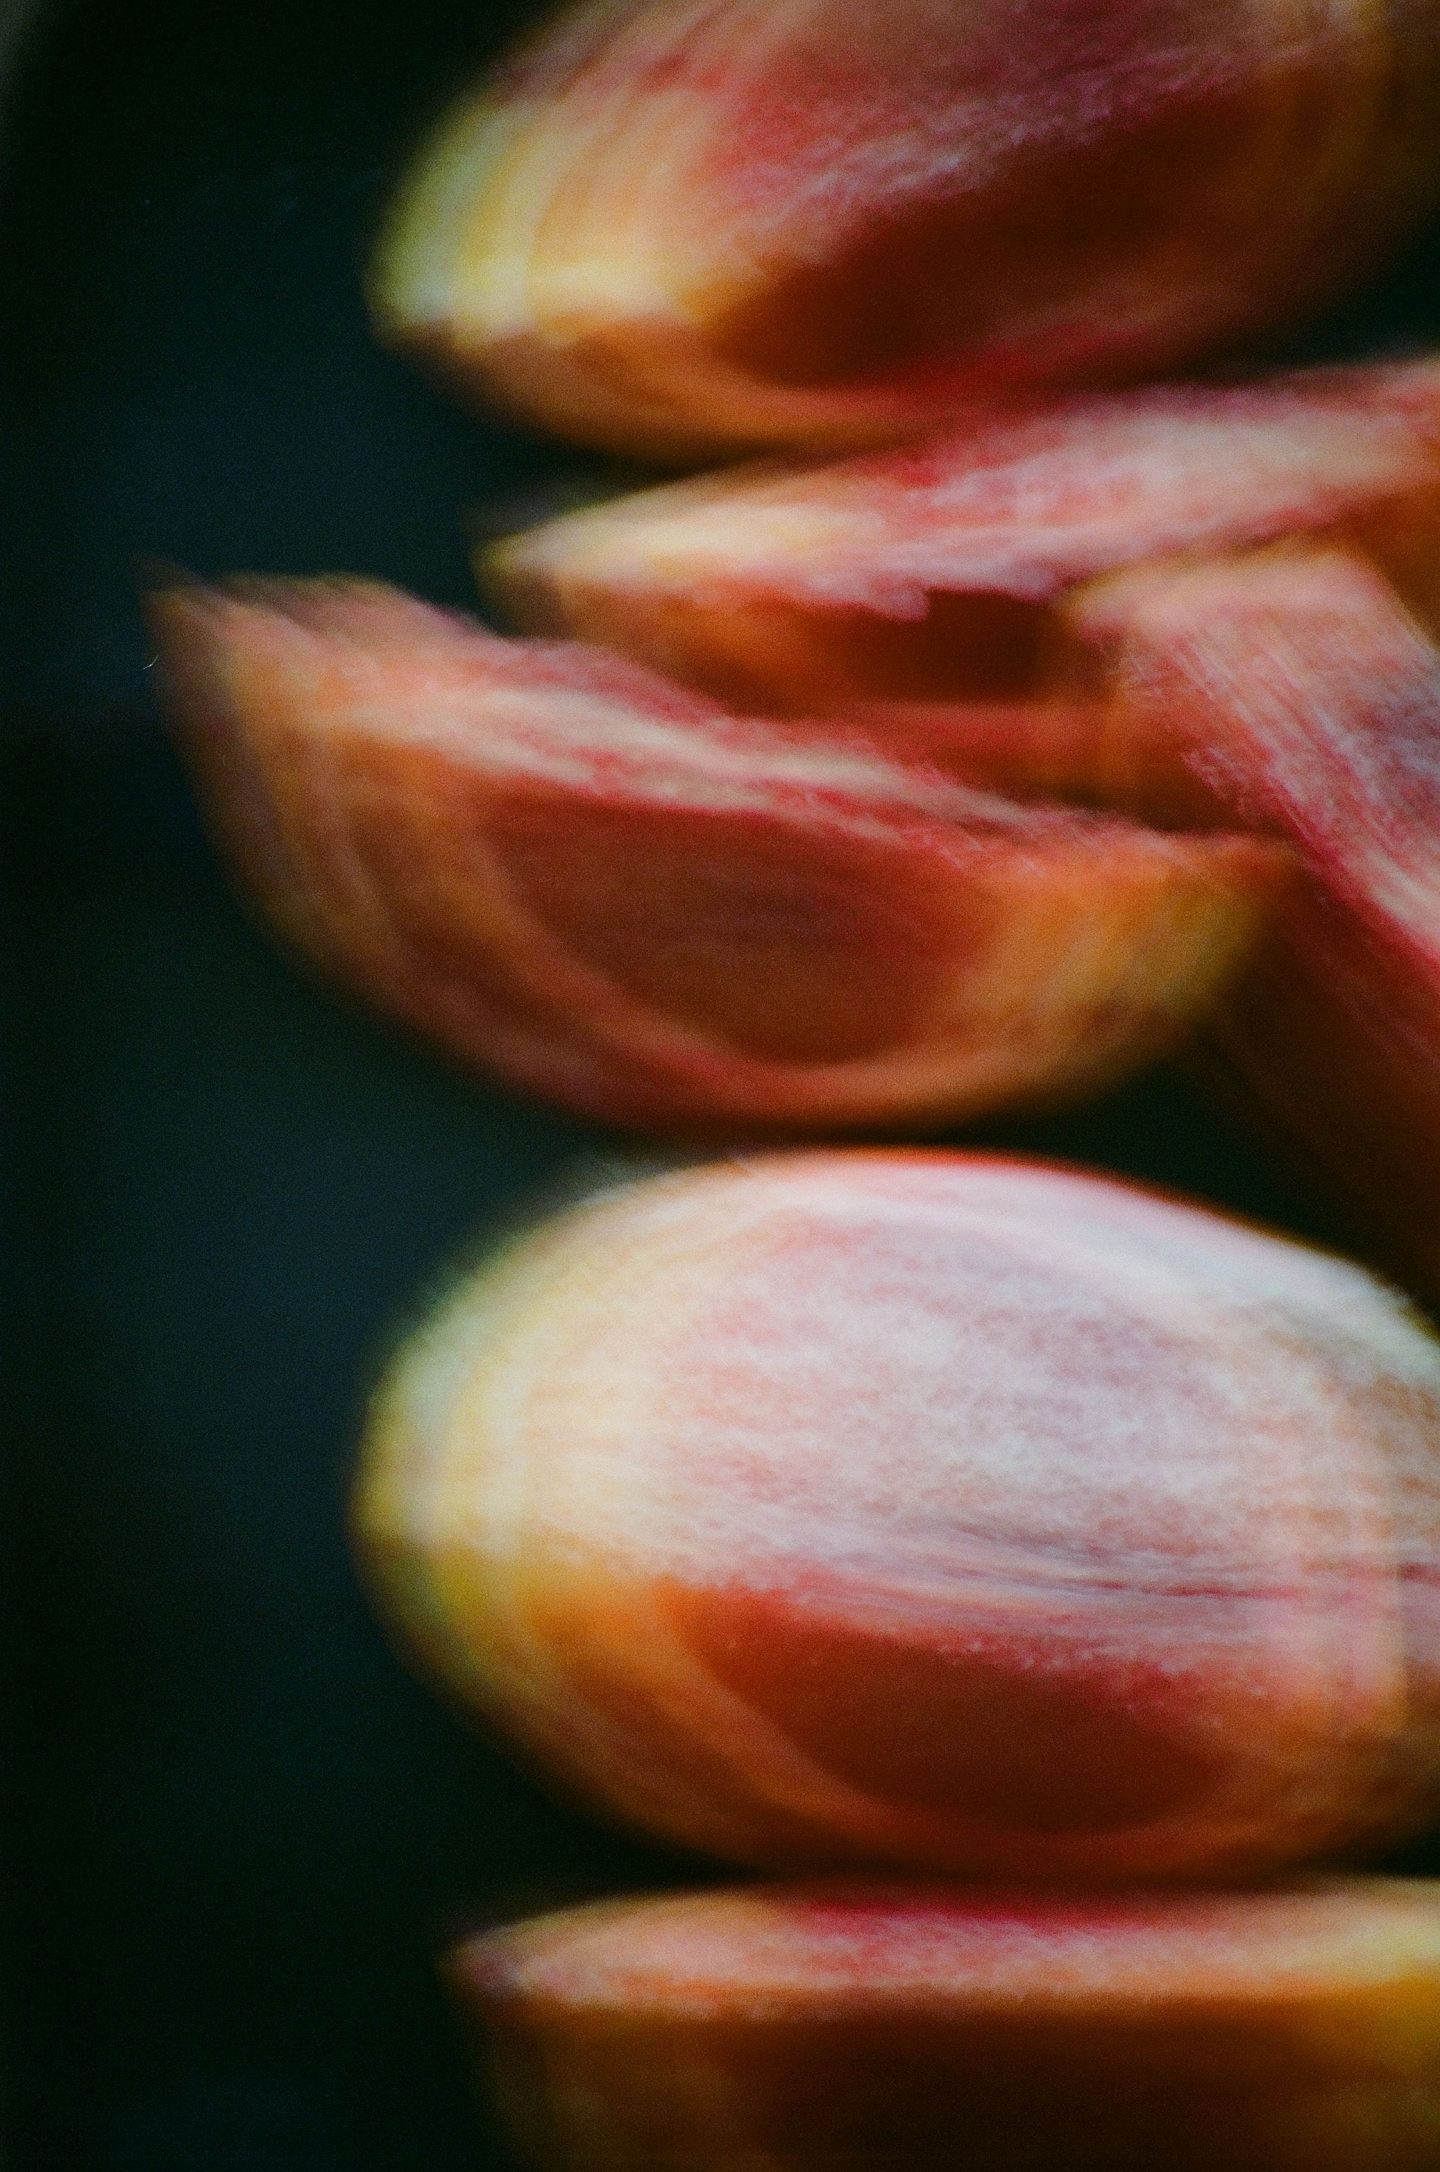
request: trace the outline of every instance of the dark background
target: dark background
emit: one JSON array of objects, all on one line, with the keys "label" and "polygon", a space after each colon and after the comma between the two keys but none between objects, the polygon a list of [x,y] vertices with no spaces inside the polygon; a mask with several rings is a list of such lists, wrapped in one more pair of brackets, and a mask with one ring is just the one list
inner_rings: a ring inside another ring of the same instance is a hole
[{"label": "dark background", "polygon": [[[461,1928],[552,1900],[694,1873],[555,1804],[412,1685],[371,1624],[347,1563],[342,1502],[364,1391],[388,1337],[455,1248],[625,1145],[472,1080],[303,979],[230,898],[153,710],[135,591],[147,555],[198,570],[365,571],[468,605],[467,528],[584,465],[500,423],[462,416],[368,339],[358,278],[387,179],[437,104],[509,31],[521,11],[449,0],[139,0],[137,5],[56,3],[29,44],[0,146],[0,705],[0,1080],[4,1089],[5,1425],[0,1603],[6,1720],[3,2040],[10,2172],[458,2171],[499,2162],[432,1972],[434,1951]],[[1162,1077],[1062,1123],[988,1128],[984,1135],[1162,1178],[1323,1236],[1344,1233]],[[1385,285],[1310,342],[1315,352],[1402,341],[1440,316],[1440,237],[1428,237]]]}]

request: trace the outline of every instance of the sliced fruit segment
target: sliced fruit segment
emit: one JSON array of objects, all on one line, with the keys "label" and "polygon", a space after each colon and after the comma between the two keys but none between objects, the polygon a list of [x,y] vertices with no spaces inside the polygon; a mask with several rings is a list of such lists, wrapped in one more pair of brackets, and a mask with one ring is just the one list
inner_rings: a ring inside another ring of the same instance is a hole
[{"label": "sliced fruit segment", "polygon": [[356,1534],[382,1604],[434,1675],[598,1805],[684,1843],[758,1864],[886,1862],[1005,1877],[1109,1881],[1247,1872],[1395,1834],[1435,1802],[1440,1770],[1440,1346],[1394,1294],[1358,1269],[1170,1198],[1056,1167],[952,1154],[828,1152],[692,1170],[618,1191],[558,1220],[456,1290],[394,1369],[373,1410],[356,1505]]},{"label": "sliced fruit segment", "polygon": [[1071,1898],[871,1886],[764,1887],[576,1908],[477,1939],[455,1952],[448,1971],[464,2013],[476,2026],[512,2137],[535,2172],[846,2172],[1141,2172],[1158,2161],[1191,2172],[1431,2172],[1440,2140],[1440,1888],[1419,1881],[1357,1881],[1263,1893]]},{"label": "sliced fruit segment", "polygon": [[482,392],[579,439],[665,458],[766,444],[837,447],[909,437],[962,408],[1039,385],[1138,376],[1288,318],[1341,289],[1436,199],[1437,13],[1429,0],[1137,0],[1103,7],[1066,0],[991,0],[959,12],[945,0],[601,0],[565,13],[445,121],[403,185],[376,262],[372,294],[379,328]]},{"label": "sliced fruit segment", "polygon": [[523,630],[606,642],[722,699],[766,714],[849,715],[886,744],[987,785],[1173,814],[1188,811],[1194,796],[1165,734],[1145,733],[1143,714],[1104,707],[1057,607],[1076,584],[1121,567],[1311,532],[1341,537],[1371,555],[1440,615],[1440,365],[1430,361],[1313,371],[1254,384],[1162,386],[1052,400],[1008,416],[979,419],[921,446],[820,466],[769,464],[652,489],[562,518],[488,549],[480,577]]},{"label": "sliced fruit segment", "polygon": [[1108,1081],[1170,1044],[1219,997],[1290,872],[1282,847],[1224,834],[1169,838],[1117,821],[1022,809],[890,761],[867,746],[735,718],[630,663],[579,646],[515,643],[371,583],[325,582],[174,589],[153,612],[171,699],[226,842],[253,889],[295,941],[363,993],[469,1059],[599,1117],[649,1125],[818,1127],[905,1122],[1078,1093]]},{"label": "sliced fruit segment", "polygon": [[1100,585],[1077,603],[1077,619],[1112,658],[1121,697],[1172,734],[1215,799],[1248,823],[1285,836],[1307,869],[1217,1028],[1227,1084],[1284,1141],[1337,1184],[1431,1301],[1440,1300],[1440,650],[1372,569],[1341,553],[1284,551],[1250,560],[1198,566],[1175,575],[1128,575]]}]

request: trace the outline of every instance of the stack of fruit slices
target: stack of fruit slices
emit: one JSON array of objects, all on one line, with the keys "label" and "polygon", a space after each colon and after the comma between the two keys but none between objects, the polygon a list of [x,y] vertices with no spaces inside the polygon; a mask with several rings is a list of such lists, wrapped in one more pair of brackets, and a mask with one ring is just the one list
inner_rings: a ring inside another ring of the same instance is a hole
[{"label": "stack of fruit slices", "polygon": [[1440,369],[1431,363],[1359,365],[1241,386],[1160,388],[1059,399],[926,444],[827,467],[748,471],[656,488],[511,539],[487,554],[485,576],[537,638],[507,639],[370,582],[340,580],[173,588],[152,604],[171,697],[231,854],[272,916],[317,961],[460,1056],[594,1117],[694,1135],[924,1126],[1093,1092],[1206,1025],[1209,1075],[1346,1195],[1369,1235],[1428,1295],[1440,1290],[1440,877],[1432,849],[1440,658],[1426,625],[1440,616]]},{"label": "stack of fruit slices", "polygon": [[1368,1273],[1175,1199],[1059,1167],[921,1150],[768,1155],[625,1185],[553,1222],[451,1292],[377,1397],[357,1501],[357,1537],[381,1608],[440,1687],[502,1728],[535,1765],[605,1813],[737,1862],[829,1880],[577,1909],[467,1946],[454,1980],[484,2032],[516,2142],[542,2172],[840,2172],[1141,2172],[1162,2159],[1194,2172],[1428,2172],[1440,2137],[1440,1885],[1294,1878],[1294,1865],[1391,1841],[1435,1811],[1440,1782],[1440,1341]]},{"label": "stack of fruit slices", "polygon": [[[905,1129],[1093,1091],[1188,1038],[1217,1088],[1328,1177],[1419,1294],[1440,1299],[1440,368],[1431,359],[1124,389],[1331,296],[1440,198],[1440,6],[1434,1],[985,0],[595,0],[543,33],[450,118],[400,194],[372,288],[379,328],[465,384],[587,442],[671,460],[763,450],[787,459],[665,485],[504,541],[480,568],[521,639],[357,579],[169,586],[151,606],[171,702],[222,840],[249,887],[300,951],[458,1056],[593,1116],[691,1136]],[[749,1865],[864,1877],[562,1916],[467,1948],[455,1978],[486,2017],[516,2138],[545,2172],[1139,2171],[1157,2161],[1251,2172],[1431,2172],[1440,2158],[1440,1893],[1364,1880],[1236,1889],[1403,1835],[1440,1805],[1440,1348],[1418,1314],[1367,1274],[1173,1200],[1069,1172],[920,1151],[776,1157],[673,1177],[580,1210],[458,1290],[380,1395],[358,1502],[360,1547],[382,1604],[430,1670],[601,1810]],[[1227,1892],[1125,1896],[1115,1886],[1210,1879]],[[895,1874],[1012,1880],[1008,1890],[895,1883]]]}]

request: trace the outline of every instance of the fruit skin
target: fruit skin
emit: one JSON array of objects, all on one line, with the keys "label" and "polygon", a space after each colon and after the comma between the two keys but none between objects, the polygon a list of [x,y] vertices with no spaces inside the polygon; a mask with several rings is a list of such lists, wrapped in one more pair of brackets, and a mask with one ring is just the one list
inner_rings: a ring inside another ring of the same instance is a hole
[{"label": "fruit skin", "polygon": [[523,632],[598,640],[754,713],[849,717],[888,746],[984,785],[1181,819],[1205,808],[1167,733],[1142,730],[1143,714],[1105,704],[1084,647],[1070,637],[1063,603],[1079,584],[1126,566],[1318,533],[1361,548],[1440,618],[1440,364],[1427,360],[1314,370],[1248,383],[1171,385],[1054,398],[965,425],[917,446],[825,464],[768,463],[645,490],[554,520],[486,547],[476,562],[482,585]]},{"label": "fruit skin", "polygon": [[1106,659],[1120,700],[1167,732],[1223,814],[1284,837],[1301,858],[1307,878],[1287,895],[1249,969],[1214,1023],[1209,1080],[1283,1151],[1349,1201],[1371,1243],[1432,1306],[1440,1302],[1440,866],[1440,649],[1371,567],[1339,552],[1293,550],[1163,572],[1122,576],[1076,598],[1075,618]]},{"label": "fruit skin", "polygon": [[479,2037],[512,2139],[535,2172],[843,2172],[1146,2172],[1157,2163],[1192,2172],[1431,2172],[1440,2154],[1440,1889],[1422,1882],[1359,1880],[1251,1894],[1062,1897],[871,1885],[760,1888],[577,1908],[472,1941],[450,1959],[451,1984]]},{"label": "fruit skin", "polygon": [[1394,1835],[1436,1802],[1440,1624],[1434,1564],[1440,1535],[1440,1346],[1396,1296],[1357,1268],[1164,1196],[1050,1165],[918,1151],[788,1155],[685,1171],[619,1191],[559,1219],[454,1292],[394,1368],[371,1413],[355,1504],[356,1543],[382,1607],[435,1678],[593,1804],[669,1838],[744,1862],[801,1868],[869,1861],[1023,1880],[1156,1880],[1251,1872]]},{"label": "fruit skin", "polygon": [[224,847],[263,906],[308,957],[460,1057],[591,1116],[652,1129],[698,1132],[904,1126],[1092,1091],[1174,1044],[1220,996],[1292,872],[1283,847],[1223,833],[1170,838],[1121,822],[1016,807],[898,764],[864,744],[736,718],[635,666],[582,647],[509,642],[374,583],[330,581],[176,588],[151,605],[166,694]]},{"label": "fruit skin", "polygon": [[1437,15],[1432,0],[1210,0],[988,0],[959,12],[944,0],[601,0],[566,11],[451,113],[402,182],[371,277],[376,327],[470,390],[579,441],[685,461],[763,446],[834,449],[912,438],[941,421],[1044,386],[1138,379],[1287,320],[1340,292],[1436,201]]}]

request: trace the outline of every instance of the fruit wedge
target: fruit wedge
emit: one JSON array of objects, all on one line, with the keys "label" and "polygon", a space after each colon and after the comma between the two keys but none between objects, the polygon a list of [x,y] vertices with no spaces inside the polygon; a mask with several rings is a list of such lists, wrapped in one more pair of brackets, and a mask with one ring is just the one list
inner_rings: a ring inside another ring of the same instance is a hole
[{"label": "fruit wedge", "polygon": [[403,183],[378,254],[371,292],[378,329],[484,395],[581,441],[676,459],[767,445],[832,448],[895,440],[1027,387],[1140,376],[1289,318],[1343,289],[1436,201],[1440,78],[1436,0],[1122,0],[990,0],[958,10],[950,0],[597,0],[564,13],[448,116]]},{"label": "fruit wedge", "polygon": [[1347,1195],[1392,1258],[1432,1303],[1440,1301],[1440,650],[1371,568],[1339,552],[1287,552],[1193,567],[1175,575],[1128,575],[1098,586],[1076,605],[1077,618],[1113,660],[1121,697],[1174,735],[1214,797],[1242,820],[1282,835],[1301,855],[1308,879],[1291,893],[1217,1029],[1226,1085],[1283,1141]]},{"label": "fruit wedge", "polygon": [[521,2162],[547,2172],[1001,2172],[1285,2172],[1430,2172],[1440,2156],[1440,1888],[1421,1882],[1375,1880],[1239,1895],[1069,1898],[869,1886],[759,1888],[576,1908],[471,1941],[450,1959],[452,1985],[477,2034]]},{"label": "fruit wedge", "polygon": [[745,1862],[801,1868],[866,1861],[1024,1880],[1117,1882],[1246,1873],[1391,1837],[1440,1801],[1440,1345],[1396,1295],[1359,1269],[1175,1199],[1061,1167],[950,1153],[829,1151],[691,1169],[617,1190],[558,1219],[458,1286],[399,1360],[374,1404],[356,1499],[356,1538],[381,1605],[438,1682],[502,1728],[585,1799],[667,1838]]},{"label": "fruit wedge", "polygon": [[1096,1088],[1169,1045],[1220,996],[1290,873],[1283,847],[1222,833],[1169,838],[1119,821],[1019,808],[890,761],[866,747],[733,717],[636,666],[584,647],[509,642],[373,583],[338,581],[173,588],[152,611],[171,702],[225,843],[250,887],[297,944],[363,994],[469,1060],[599,1118],[660,1128],[902,1126]]},{"label": "fruit wedge", "polygon": [[1100,702],[1058,606],[1078,582],[1138,563],[1312,533],[1342,538],[1373,557],[1440,619],[1440,364],[1432,360],[1311,371],[1250,384],[1153,386],[1116,394],[1071,395],[968,424],[920,446],[823,465],[760,465],[642,491],[506,539],[483,554],[480,579],[524,632],[572,635],[614,646],[728,702],[762,714],[848,714],[893,748],[998,788],[1176,814],[1191,804],[1166,734],[1148,735]]}]

